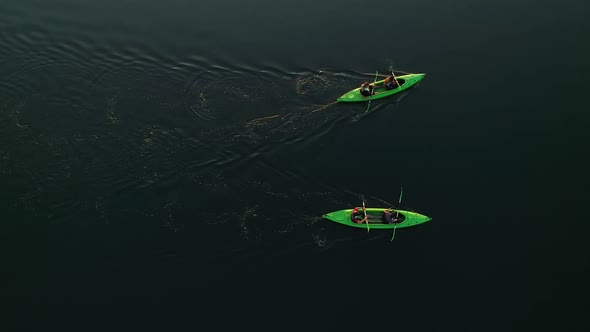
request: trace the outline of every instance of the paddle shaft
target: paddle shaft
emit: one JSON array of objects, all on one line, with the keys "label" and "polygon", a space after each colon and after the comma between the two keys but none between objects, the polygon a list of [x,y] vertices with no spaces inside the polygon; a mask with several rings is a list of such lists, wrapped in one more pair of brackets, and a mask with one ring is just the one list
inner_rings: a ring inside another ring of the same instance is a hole
[{"label": "paddle shaft", "polygon": [[[368,105],[366,110],[365,113],[367,113],[370,107],[371,101],[371,99],[369,99]],[[378,71],[376,71],[374,83],[377,81],[378,73]],[[373,91],[370,91],[373,92],[374,90],[374,85],[373,87]],[[372,96],[373,93],[371,93]]]},{"label": "paddle shaft", "polygon": [[391,72],[394,79],[398,87],[400,86],[398,81],[395,75],[393,69]]},{"label": "paddle shaft", "polygon": [[364,196],[363,194],[362,199],[363,207],[364,217],[367,227],[367,228],[368,233],[370,229],[369,227],[368,218],[366,213],[366,209]]},{"label": "paddle shaft", "polygon": [[[398,200],[398,206],[396,211],[396,215],[395,219],[397,220],[399,216],[399,210],[401,207],[401,203],[403,192],[403,187],[400,187],[400,196]],[[398,223],[394,224],[394,229],[391,240],[392,242],[395,236],[395,232],[397,227],[397,224]],[[393,70],[392,73],[393,75]]]}]

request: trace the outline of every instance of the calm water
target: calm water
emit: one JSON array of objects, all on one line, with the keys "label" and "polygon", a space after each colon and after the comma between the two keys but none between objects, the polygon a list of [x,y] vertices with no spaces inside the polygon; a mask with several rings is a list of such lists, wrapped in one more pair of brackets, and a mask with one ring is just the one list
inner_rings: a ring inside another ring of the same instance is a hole
[{"label": "calm water", "polygon": [[[353,326],[411,331],[520,331],[543,328],[571,331],[587,329],[589,251],[585,245],[588,132],[587,96],[589,65],[587,6],[583,1],[425,1],[360,3],[356,1],[163,1],[1,0],[0,5],[0,231],[5,261],[3,291],[22,329],[40,330],[56,324],[104,330],[283,329],[296,326],[310,330]],[[398,230],[392,243],[390,233],[349,228],[320,219],[323,213],[359,205],[363,193],[370,207],[395,204],[402,186],[404,193],[402,206],[434,217],[427,225]],[[389,69],[428,74],[422,83],[399,96],[367,104],[335,104],[336,97]]]}]

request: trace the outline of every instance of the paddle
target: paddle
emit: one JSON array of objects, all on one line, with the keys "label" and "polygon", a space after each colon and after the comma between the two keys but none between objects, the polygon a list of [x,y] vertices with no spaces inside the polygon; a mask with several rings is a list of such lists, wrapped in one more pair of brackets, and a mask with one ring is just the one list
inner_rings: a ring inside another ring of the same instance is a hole
[{"label": "paddle", "polygon": [[398,88],[400,86],[398,81],[395,75],[392,67],[390,67],[390,70],[395,81],[397,85]]},{"label": "paddle", "polygon": [[392,75],[396,83],[397,87],[401,86],[400,85],[392,69]]},{"label": "paddle", "polygon": [[[370,106],[371,100],[371,98],[368,103],[367,110],[366,108],[365,115],[368,111]],[[377,81],[378,73],[378,71],[376,71],[376,73],[374,83]]]},{"label": "paddle", "polygon": [[[401,205],[401,203],[403,192],[403,187],[400,187],[400,196],[398,202],[398,209],[396,211],[396,215],[395,219],[397,219],[399,215],[399,209]],[[397,223],[394,223],[394,230],[392,236],[391,241],[393,241],[395,235],[395,231],[397,226]]]},{"label": "paddle", "polygon": [[370,230],[367,216],[366,211],[365,202],[364,193],[362,196],[362,200],[364,215],[365,218],[364,218],[367,225],[367,230],[369,233],[369,229]]}]

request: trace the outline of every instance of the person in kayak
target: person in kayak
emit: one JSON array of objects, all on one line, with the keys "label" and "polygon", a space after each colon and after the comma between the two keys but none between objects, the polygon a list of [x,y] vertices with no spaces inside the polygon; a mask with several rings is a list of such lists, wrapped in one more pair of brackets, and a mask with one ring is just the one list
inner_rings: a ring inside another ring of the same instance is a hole
[{"label": "person in kayak", "polygon": [[363,211],[362,208],[358,207],[356,207],[352,210],[351,215],[351,220],[356,223],[359,224],[365,223],[367,221],[368,217],[365,217],[364,209]]},{"label": "person in kayak", "polygon": [[363,82],[360,88],[360,92],[363,96],[367,97],[372,95],[374,92],[374,84],[367,82]]},{"label": "person in kayak", "polygon": [[389,90],[397,88],[399,86],[397,82],[393,76],[389,76],[384,80],[384,84],[387,90]]},{"label": "person in kayak", "polygon": [[393,210],[391,209],[386,209],[383,214],[382,216],[382,220],[384,224],[390,224],[397,223],[399,222],[397,218],[396,218]]}]

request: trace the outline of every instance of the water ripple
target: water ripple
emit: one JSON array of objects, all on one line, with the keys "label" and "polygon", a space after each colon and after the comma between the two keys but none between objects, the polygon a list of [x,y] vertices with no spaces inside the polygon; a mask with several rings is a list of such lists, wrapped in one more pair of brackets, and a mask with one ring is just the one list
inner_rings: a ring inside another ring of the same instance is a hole
[{"label": "water ripple", "polygon": [[[318,200],[343,202],[319,190],[336,191],[340,190],[311,180],[292,165],[273,164],[273,160],[279,156],[299,153],[329,137],[334,128],[344,125],[359,114],[359,108],[335,105],[334,98],[368,75],[359,72],[330,69],[297,68],[269,59],[257,59],[247,62],[237,56],[188,53],[175,54],[145,44],[95,40],[82,34],[54,34],[33,26],[25,32],[8,29],[0,30],[0,56],[8,62],[0,74],[0,127],[11,139],[0,143],[0,168],[2,179],[12,177],[14,187],[22,188],[9,197],[14,205],[55,222],[72,221],[75,216],[86,213],[90,219],[111,222],[127,210],[141,217],[158,218],[163,227],[174,232],[183,232],[187,222],[207,223],[212,227],[227,227],[246,242],[263,240],[265,236],[287,235],[302,230],[308,234],[304,242],[295,245],[329,248],[331,242],[317,228],[317,208],[312,203]],[[205,206],[228,207],[228,212],[218,213],[196,220],[180,217],[198,211]],[[141,208],[117,207],[122,197],[135,199]],[[148,207],[150,196],[158,203]],[[293,207],[310,206],[305,212]]]}]

